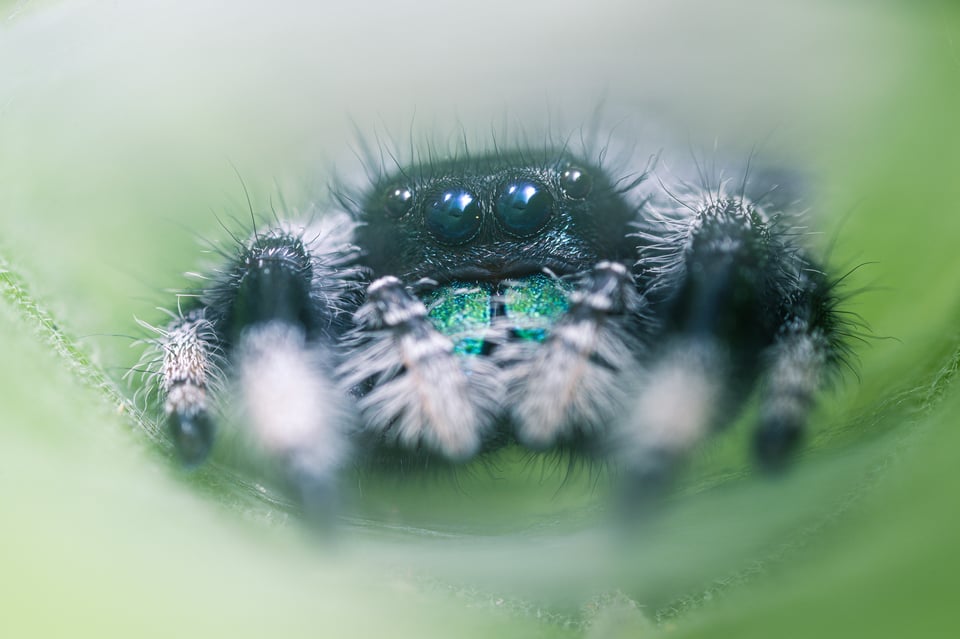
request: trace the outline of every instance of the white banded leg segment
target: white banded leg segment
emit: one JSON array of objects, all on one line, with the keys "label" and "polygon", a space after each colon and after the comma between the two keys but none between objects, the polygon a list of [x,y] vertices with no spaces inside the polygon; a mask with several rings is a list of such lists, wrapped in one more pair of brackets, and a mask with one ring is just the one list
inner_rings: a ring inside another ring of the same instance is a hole
[{"label": "white banded leg segment", "polygon": [[755,437],[754,445],[758,461],[768,469],[779,469],[799,443],[805,429],[808,416],[814,404],[816,393],[820,387],[830,348],[828,341],[820,332],[810,331],[806,322],[797,319],[766,352],[767,367],[761,393],[760,420]]},{"label": "white banded leg segment", "polygon": [[274,321],[249,327],[243,332],[235,352],[238,373],[236,381],[246,423],[256,442],[272,456],[288,464],[292,477],[301,487],[329,485],[349,453],[347,428],[352,424],[347,398],[337,390],[326,371],[330,363],[323,349],[307,342],[302,328],[285,322]]},{"label": "white banded leg segment", "polygon": [[195,465],[203,461],[208,455],[212,446],[214,429],[209,406],[209,394],[211,385],[220,378],[221,370],[217,363],[219,349],[213,328],[202,309],[174,321],[164,332],[161,344],[163,354],[160,380],[167,424],[179,453],[186,464]]},{"label": "white banded leg segment", "polygon": [[669,345],[645,372],[635,387],[635,393],[622,421],[618,424],[611,441],[614,454],[627,473],[638,481],[661,482],[679,459],[683,458],[693,446],[699,442],[720,418],[724,403],[725,379],[728,369],[727,359],[716,345],[705,339],[681,339]]},{"label": "white banded leg segment", "polygon": [[465,460],[479,451],[485,435],[492,426],[501,392],[494,365],[480,357],[462,358],[455,355],[453,342],[435,329],[428,319],[425,305],[407,290],[396,277],[382,277],[368,287],[366,302],[357,313],[356,320],[361,328],[357,345],[349,352],[340,372],[349,388],[362,388],[369,383],[373,385],[359,401],[365,424],[385,442],[411,449],[422,447],[452,460]]},{"label": "white banded leg segment", "polygon": [[636,376],[638,344],[629,329],[630,322],[637,321],[641,301],[626,267],[618,263],[602,262],[595,267],[578,289],[571,294],[567,313],[552,327],[546,340],[541,344],[529,342],[507,342],[494,351],[496,358],[504,367],[505,384],[509,390],[507,400],[519,440],[530,448],[543,449],[581,435],[592,436],[606,430],[623,409],[627,381]]}]

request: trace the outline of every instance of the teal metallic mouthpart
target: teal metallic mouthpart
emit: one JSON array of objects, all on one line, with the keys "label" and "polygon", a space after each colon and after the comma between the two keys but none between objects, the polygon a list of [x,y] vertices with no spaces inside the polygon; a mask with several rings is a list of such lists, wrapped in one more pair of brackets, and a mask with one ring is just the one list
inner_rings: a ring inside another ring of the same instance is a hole
[{"label": "teal metallic mouthpart", "polygon": [[453,282],[436,289],[424,296],[424,302],[428,309],[428,316],[437,330],[454,341],[454,352],[459,355],[468,356],[481,354],[487,329],[490,327],[493,314],[492,304],[493,296],[493,288],[490,284],[479,283]]},{"label": "teal metallic mouthpart", "polygon": [[569,283],[539,273],[520,280],[510,280],[502,293],[504,301],[504,313],[511,325],[513,334],[520,340],[543,342],[554,323],[568,310],[568,295],[573,289]]},{"label": "teal metallic mouthpart", "polygon": [[569,283],[539,273],[527,277],[507,280],[498,284],[455,281],[431,291],[422,297],[428,309],[428,316],[436,329],[454,341],[454,353],[463,356],[475,356],[483,353],[487,333],[495,317],[503,316],[513,338],[525,341],[541,342],[545,340],[551,327],[568,309],[568,295],[574,287]]}]

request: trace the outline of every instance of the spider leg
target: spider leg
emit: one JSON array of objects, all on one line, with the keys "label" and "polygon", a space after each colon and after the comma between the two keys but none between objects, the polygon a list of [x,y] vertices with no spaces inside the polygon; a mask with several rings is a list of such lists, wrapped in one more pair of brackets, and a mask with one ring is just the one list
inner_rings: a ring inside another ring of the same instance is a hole
[{"label": "spider leg", "polygon": [[587,274],[577,289],[570,294],[568,310],[552,328],[542,344],[527,342],[506,342],[494,352],[504,369],[505,384],[508,389],[507,403],[520,442],[533,449],[545,449],[560,443],[580,442],[586,444],[596,442],[623,408],[626,397],[625,381],[634,378],[640,346],[635,325],[640,320],[643,301],[627,268],[615,262],[600,262]]},{"label": "spider leg", "polygon": [[642,494],[657,494],[669,478],[676,466],[719,420],[730,400],[724,378],[729,371],[729,362],[722,347],[713,340],[674,338],[658,350],[658,355],[638,377],[622,420],[614,430],[612,448],[616,459],[624,469],[627,488],[633,499]]},{"label": "spider leg", "polygon": [[783,467],[803,437],[808,415],[814,404],[816,394],[827,375],[834,371],[846,352],[842,339],[843,323],[833,309],[837,301],[833,284],[818,271],[808,267],[797,274],[795,291],[786,297],[782,314],[784,318],[773,343],[763,355],[764,367],[760,398],[760,416],[754,437],[754,452],[759,464],[766,470],[777,470]]},{"label": "spider leg", "polygon": [[[351,401],[331,380],[336,361],[333,340],[342,332],[359,293],[360,270],[352,265],[359,251],[350,243],[354,222],[345,215],[331,215],[305,227],[281,226],[258,233],[238,248],[237,255],[199,296],[198,307],[170,324],[162,339],[163,361],[160,384],[170,427],[181,455],[188,464],[200,463],[213,445],[212,398],[240,422],[272,460],[278,461],[300,494],[305,508],[323,511],[331,498],[333,478],[349,454],[347,427],[353,422]],[[229,379],[221,379],[227,369],[234,371]],[[211,380],[222,382],[211,389]]]},{"label": "spider leg", "polygon": [[[761,424],[755,446],[762,462],[784,458],[794,444],[811,405],[828,347],[817,343],[818,336],[800,321],[800,308],[831,318],[830,309],[822,305],[812,309],[803,290],[803,280],[813,269],[780,221],[742,196],[729,197],[720,190],[692,203],[685,203],[654,216],[659,224],[666,220],[668,232],[641,252],[640,267],[651,267],[647,291],[664,322],[660,330],[659,343],[637,385],[634,400],[615,436],[616,451],[636,487],[644,483],[661,484],[687,452],[710,430],[730,423],[759,379],[765,375]],[[643,242],[657,238],[653,223],[636,234]]]},{"label": "spider leg", "polygon": [[352,243],[353,220],[345,215],[329,215],[306,227],[279,226],[264,233],[255,233],[239,257],[224,286],[213,289],[205,296],[221,316],[222,332],[228,336],[228,356],[234,361],[236,395],[243,421],[262,449],[279,461],[300,495],[303,506],[313,513],[325,514],[334,495],[334,478],[350,453],[348,428],[355,422],[352,402],[332,380],[337,361],[334,342],[345,329],[351,311],[358,298],[363,272],[353,264],[360,253]]},{"label": "spider leg", "polygon": [[493,425],[502,392],[493,364],[481,357],[462,358],[455,355],[453,342],[434,328],[428,319],[426,307],[396,277],[386,276],[375,280],[368,288],[365,302],[356,315],[358,327],[339,372],[348,387],[359,389],[363,393],[359,405],[366,428],[381,444],[435,453],[450,461],[462,461],[476,454]]},{"label": "spider leg", "polygon": [[158,379],[163,400],[166,424],[179,454],[186,465],[194,466],[203,462],[209,454],[214,438],[214,428],[210,413],[209,391],[212,384],[220,375],[220,366],[216,355],[219,351],[219,341],[211,323],[206,317],[205,308],[199,308],[175,319],[163,330],[159,330],[161,337],[158,345],[162,354]]}]

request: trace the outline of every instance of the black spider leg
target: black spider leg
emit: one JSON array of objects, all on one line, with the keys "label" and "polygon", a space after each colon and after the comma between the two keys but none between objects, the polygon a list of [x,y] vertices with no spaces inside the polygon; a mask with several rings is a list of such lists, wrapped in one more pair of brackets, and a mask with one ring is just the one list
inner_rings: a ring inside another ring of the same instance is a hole
[{"label": "black spider leg", "polygon": [[435,329],[428,319],[425,305],[406,289],[399,279],[387,275],[376,280],[368,287],[365,303],[356,314],[357,327],[339,371],[344,383],[362,394],[359,403],[365,427],[377,444],[434,454],[451,461],[463,461],[478,453],[492,428],[503,392],[497,377],[495,366],[484,357],[460,357],[455,354],[453,341]]},{"label": "black spider leg", "polygon": [[[192,467],[202,463],[210,453],[214,437],[214,425],[211,417],[210,392],[221,383],[220,344],[212,324],[206,317],[206,309],[201,307],[176,317],[164,330],[149,326],[161,336],[155,343],[160,352],[160,370],[153,377],[159,384],[166,424],[179,454],[185,465]],[[155,360],[155,354],[151,349],[145,356]]]},{"label": "black spider leg", "polygon": [[[197,391],[208,390],[203,378],[190,371],[233,371],[223,384],[230,392],[217,393],[220,407],[230,422],[236,422],[286,472],[308,510],[327,512],[336,473],[349,454],[347,427],[352,424],[351,401],[331,380],[336,361],[333,346],[357,304],[363,272],[353,264],[360,253],[352,243],[354,223],[347,215],[331,215],[304,227],[285,225],[254,233],[251,239],[239,245],[228,263],[196,299],[197,308],[167,328],[161,384],[168,407],[168,418],[183,458],[198,462],[208,452],[213,439],[205,438],[202,453],[194,456],[180,441],[185,438],[184,424],[210,424],[210,402]],[[186,403],[177,399],[182,396],[202,398]]]},{"label": "black spider leg", "polygon": [[690,205],[675,199],[673,208],[661,203],[666,212],[652,205],[652,222],[642,225],[638,237],[647,244],[638,266],[650,270],[649,294],[665,320],[659,345],[637,387],[636,398],[623,425],[618,429],[617,451],[636,487],[661,484],[677,463],[711,428],[730,423],[760,376],[764,379],[757,450],[763,461],[785,457],[795,445],[835,341],[826,336],[833,316],[829,307],[812,304],[816,286],[810,287],[814,271],[778,217],[772,217],[742,196],[731,197],[719,190]]},{"label": "black spider leg", "polygon": [[543,450],[557,445],[576,446],[588,452],[591,446],[599,443],[614,418],[622,412],[626,397],[626,382],[636,376],[641,345],[637,337],[642,316],[643,301],[627,268],[619,263],[603,261],[597,264],[570,295],[568,310],[551,329],[543,344],[518,341],[507,342],[494,351],[494,356],[503,368],[508,393],[507,402],[519,441],[530,448]]},{"label": "black spider leg", "polygon": [[352,402],[333,381],[337,359],[334,347],[347,326],[359,298],[363,273],[355,264],[361,252],[352,244],[354,221],[346,215],[329,215],[304,228],[279,226],[264,233],[255,233],[229,276],[228,297],[208,296],[212,307],[219,309],[230,347],[228,355],[234,362],[235,382],[245,424],[260,447],[279,462],[297,491],[309,515],[326,516],[336,496],[335,478],[350,454],[349,429],[355,422]]},{"label": "black spider leg", "polygon": [[766,470],[780,470],[801,442],[806,428],[807,417],[815,402],[816,394],[829,374],[837,370],[849,350],[843,339],[847,327],[835,310],[838,298],[835,292],[836,285],[804,258],[800,257],[799,271],[794,280],[796,288],[782,298],[780,314],[782,319],[773,343],[764,353],[763,362],[764,368],[759,421],[754,438],[754,452],[758,462]]}]

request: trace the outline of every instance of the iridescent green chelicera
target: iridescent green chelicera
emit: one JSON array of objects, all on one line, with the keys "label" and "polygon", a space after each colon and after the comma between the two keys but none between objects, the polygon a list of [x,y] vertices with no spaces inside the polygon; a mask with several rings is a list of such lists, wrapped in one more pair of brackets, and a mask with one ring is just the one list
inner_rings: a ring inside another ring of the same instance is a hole
[{"label": "iridescent green chelicera", "polygon": [[568,295],[573,287],[568,283],[539,273],[523,278],[513,279],[497,284],[481,282],[455,282],[436,288],[424,296],[429,318],[436,329],[454,341],[454,352],[464,357],[483,354],[486,337],[495,317],[503,316],[512,337],[519,340],[541,342],[545,340],[551,327],[568,309]]}]

